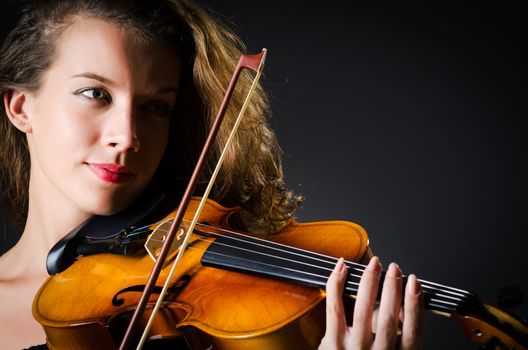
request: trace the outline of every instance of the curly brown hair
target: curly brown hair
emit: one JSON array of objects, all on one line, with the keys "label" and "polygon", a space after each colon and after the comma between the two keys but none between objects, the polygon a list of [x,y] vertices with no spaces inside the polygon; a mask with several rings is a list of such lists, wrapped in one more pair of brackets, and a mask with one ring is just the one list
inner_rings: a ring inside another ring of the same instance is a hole
[{"label": "curly brown hair", "polygon": [[[209,15],[205,10],[188,0],[156,0],[152,1],[132,0],[48,0],[31,2],[23,10],[21,19],[2,45],[0,53],[0,96],[9,98],[14,89],[31,92],[39,90],[43,74],[53,61],[55,52],[55,42],[62,32],[78,16],[94,17],[118,24],[134,32],[140,40],[174,46],[179,51],[182,63],[181,93],[171,121],[170,139],[162,161],[152,183],[167,185],[176,178],[182,183],[187,179],[198,156],[205,138],[244,46],[232,31]],[[251,101],[234,142],[230,147],[213,191],[212,198],[226,205],[240,205],[244,220],[253,229],[273,231],[287,224],[302,200],[284,186],[281,159],[281,152],[275,136],[268,126],[269,106],[267,95],[259,85]],[[27,214],[30,160],[26,136],[11,124],[2,105],[0,111],[0,180],[3,199],[15,221],[23,222]],[[244,99],[244,93],[250,86],[252,78],[249,72],[244,72],[234,93],[223,124],[202,175],[202,184],[214,168],[215,162],[228,137],[229,130]],[[179,193],[176,185],[171,193]]]}]

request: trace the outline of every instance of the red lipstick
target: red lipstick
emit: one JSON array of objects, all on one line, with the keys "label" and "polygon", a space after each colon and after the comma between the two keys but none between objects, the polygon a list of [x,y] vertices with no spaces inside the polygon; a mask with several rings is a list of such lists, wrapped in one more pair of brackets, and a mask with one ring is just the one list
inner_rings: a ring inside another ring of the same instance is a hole
[{"label": "red lipstick", "polygon": [[134,174],[129,171],[126,167],[115,164],[107,164],[87,163],[87,164],[97,177],[107,182],[114,183],[123,183],[131,179]]}]

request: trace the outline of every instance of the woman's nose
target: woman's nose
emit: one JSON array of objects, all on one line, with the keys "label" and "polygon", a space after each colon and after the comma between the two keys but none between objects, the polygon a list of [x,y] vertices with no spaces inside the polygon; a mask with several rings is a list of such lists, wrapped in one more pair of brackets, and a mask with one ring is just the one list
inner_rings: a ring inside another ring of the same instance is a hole
[{"label": "woman's nose", "polygon": [[116,108],[111,114],[106,122],[104,141],[103,141],[106,147],[110,147],[120,152],[138,152],[140,148],[140,144],[137,132],[136,118],[135,117],[133,108],[130,106],[120,108]]}]

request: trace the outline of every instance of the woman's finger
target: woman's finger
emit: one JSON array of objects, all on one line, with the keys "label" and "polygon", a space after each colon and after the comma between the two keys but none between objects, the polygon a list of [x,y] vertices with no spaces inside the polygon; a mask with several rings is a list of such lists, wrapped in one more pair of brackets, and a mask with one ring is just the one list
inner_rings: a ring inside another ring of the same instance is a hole
[{"label": "woman's finger", "polygon": [[391,263],[387,271],[383,285],[383,289],[381,297],[380,306],[377,319],[377,325],[374,346],[375,349],[393,349],[396,343],[397,339],[399,324],[399,317],[402,301],[402,293],[401,280],[402,274],[397,264]]},{"label": "woman's finger", "polygon": [[344,263],[344,259],[340,258],[338,261],[327,282],[326,289],[326,332],[319,349],[336,349],[338,344],[342,344],[346,331],[346,320],[342,298],[343,294],[344,282],[346,278],[346,267]]},{"label": "woman's finger", "polygon": [[423,295],[421,291],[421,287],[415,275],[410,274],[408,278],[405,291],[404,312],[403,325],[401,341],[401,350],[409,350],[420,349],[421,345],[423,330]]},{"label": "woman's finger", "polygon": [[362,275],[358,290],[357,296],[354,309],[353,324],[351,340],[354,344],[360,348],[368,348],[372,343],[372,338],[373,336],[371,331],[372,317],[374,306],[375,306],[381,269],[381,265],[377,257],[373,257],[370,261]]}]

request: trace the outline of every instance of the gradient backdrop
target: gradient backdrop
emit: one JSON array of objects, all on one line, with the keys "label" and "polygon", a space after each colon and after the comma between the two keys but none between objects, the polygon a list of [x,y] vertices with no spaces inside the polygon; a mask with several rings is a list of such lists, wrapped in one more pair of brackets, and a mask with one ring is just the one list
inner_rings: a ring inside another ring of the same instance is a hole
[{"label": "gradient backdrop", "polygon": [[[471,3],[450,2],[370,1],[279,2],[202,1],[203,4],[231,25],[247,44],[249,52],[258,52],[263,46],[270,50],[263,84],[270,93],[273,112],[271,122],[283,147],[286,182],[307,199],[297,217],[302,221],[341,219],[357,222],[368,230],[372,248],[386,266],[396,260],[406,273],[414,272],[422,278],[472,290],[487,300],[495,301],[497,292],[503,285],[516,284],[528,291],[526,253],[528,242],[525,227],[527,125],[526,102],[521,100],[521,57],[520,9],[500,1]],[[425,349],[476,349],[477,345],[466,342],[457,322],[429,314],[426,318]],[[15,239],[3,212],[0,243],[5,250]],[[12,9],[4,8],[1,15],[2,36],[12,24]],[[526,302],[516,311],[527,317],[528,307]]]}]

